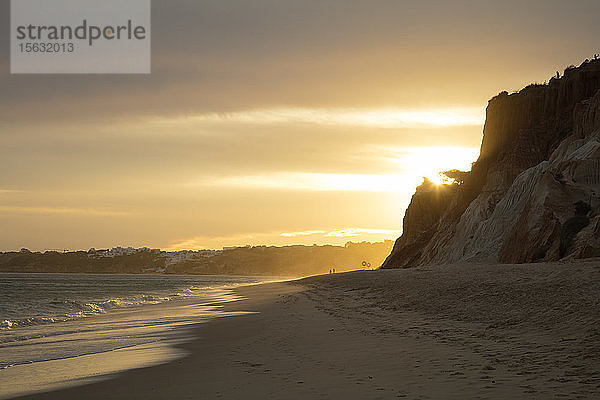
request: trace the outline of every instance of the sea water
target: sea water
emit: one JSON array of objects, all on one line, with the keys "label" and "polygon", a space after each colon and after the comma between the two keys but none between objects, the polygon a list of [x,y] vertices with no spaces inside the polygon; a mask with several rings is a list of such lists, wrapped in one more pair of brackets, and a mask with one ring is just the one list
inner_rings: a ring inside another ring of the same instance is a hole
[{"label": "sea water", "polygon": [[[185,327],[213,318],[232,314],[221,311],[221,304],[239,299],[231,289],[237,286],[276,280],[273,278],[233,276],[147,275],[103,274],[35,274],[1,273],[0,278],[0,397],[29,392],[33,389],[47,389],[70,380],[117,371],[143,364],[163,362],[181,355],[157,345],[184,340]],[[74,365],[79,374],[51,374],[40,380],[39,371],[71,370]],[[38,387],[30,386],[34,376]],[[116,357],[128,350],[127,357]],[[68,364],[56,362],[60,360],[69,360]],[[20,388],[28,381],[28,388]],[[95,361],[88,361],[95,354]],[[99,355],[104,361],[99,363]]]}]

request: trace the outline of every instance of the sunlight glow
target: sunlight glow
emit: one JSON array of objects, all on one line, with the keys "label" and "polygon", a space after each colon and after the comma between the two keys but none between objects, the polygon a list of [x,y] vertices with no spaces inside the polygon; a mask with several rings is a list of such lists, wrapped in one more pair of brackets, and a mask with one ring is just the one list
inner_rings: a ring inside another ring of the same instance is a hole
[{"label": "sunlight glow", "polygon": [[389,235],[392,237],[399,236],[401,232],[400,230],[375,229],[354,228],[349,228],[345,229],[342,229],[330,232],[325,235],[327,237],[351,237],[360,236],[364,234],[382,234]]},{"label": "sunlight glow", "polygon": [[346,228],[327,232],[323,230],[311,230],[307,231],[291,232],[281,233],[280,236],[285,237],[290,237],[318,235],[325,237],[335,237],[339,238],[346,237],[353,237],[360,236],[366,234],[377,234],[388,235],[391,237],[399,236],[400,230],[379,229],[355,228]]},{"label": "sunlight glow", "polygon": [[301,243],[308,239],[311,243],[344,245],[346,241],[372,241],[395,240],[402,232],[396,229],[385,229],[350,227],[340,229],[312,230],[279,233],[277,232],[256,232],[217,236],[198,236],[179,240],[160,247],[167,251],[192,250],[198,250],[210,248],[220,248],[226,246],[261,245],[268,243],[275,245],[292,245]]},{"label": "sunlight glow", "polygon": [[456,169],[467,171],[471,171],[471,165],[477,158],[479,154],[479,148],[460,147],[430,147],[400,148],[392,150],[393,156],[393,162],[398,164],[402,169],[406,170],[406,174],[416,179],[422,180],[423,176],[437,184],[451,183],[448,179],[439,173],[449,170]]},{"label": "sunlight glow", "polygon": [[278,172],[260,175],[243,175],[201,180],[189,183],[188,186],[208,186],[276,190],[323,191],[342,191],[412,193],[425,176],[436,184],[449,183],[448,179],[441,176],[440,172],[453,169],[469,171],[472,163],[477,158],[479,149],[464,147],[416,147],[414,148],[387,148],[381,150],[383,157],[396,166],[393,170],[389,170],[382,174],[322,173],[296,172]]},{"label": "sunlight glow", "polygon": [[309,236],[319,234],[325,234],[326,232],[322,230],[311,230],[307,231],[291,232],[281,233],[280,236],[285,237]]},{"label": "sunlight glow", "polygon": [[281,190],[322,191],[352,191],[375,192],[398,192],[400,188],[405,187],[409,182],[400,174],[383,174],[379,175],[369,174],[334,174],[322,173],[282,172],[263,175],[233,176],[209,182],[192,183],[193,186],[200,185],[266,189]]},{"label": "sunlight glow", "polygon": [[386,108],[374,109],[333,108],[280,108],[190,115],[181,117],[157,119],[151,120],[155,124],[179,125],[218,124],[222,123],[267,125],[280,124],[310,124],[330,126],[344,126],[394,128],[440,127],[457,126],[473,126],[482,125],[484,118],[484,110],[478,107],[448,108],[419,110]]}]

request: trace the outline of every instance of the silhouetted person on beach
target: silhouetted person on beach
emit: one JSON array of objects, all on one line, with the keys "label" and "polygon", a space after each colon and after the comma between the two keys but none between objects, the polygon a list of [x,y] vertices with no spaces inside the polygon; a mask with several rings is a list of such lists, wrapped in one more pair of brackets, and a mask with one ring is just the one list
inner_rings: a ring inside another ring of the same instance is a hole
[{"label": "silhouetted person on beach", "polygon": [[556,78],[559,79],[560,78],[560,74],[558,70],[556,73]]}]

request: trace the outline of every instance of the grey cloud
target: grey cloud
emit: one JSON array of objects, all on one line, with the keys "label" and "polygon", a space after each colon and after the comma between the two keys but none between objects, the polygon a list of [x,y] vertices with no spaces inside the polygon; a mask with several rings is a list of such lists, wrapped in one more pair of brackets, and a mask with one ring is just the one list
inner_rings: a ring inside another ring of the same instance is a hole
[{"label": "grey cloud", "polygon": [[[451,103],[464,100],[464,91],[472,93],[472,103],[483,102],[502,87],[491,83],[490,75],[498,81],[509,81],[516,69],[545,67],[550,74],[556,66],[556,54],[564,54],[565,63],[593,52],[600,29],[595,20],[600,4],[593,1],[562,2],[554,1],[429,1],[307,1],[255,0],[251,1],[195,0],[153,1],[153,74],[149,76],[50,76],[17,76],[8,74],[8,0],[0,2],[0,49],[3,56],[0,62],[0,120],[24,123],[33,119],[50,120],[127,117],[133,114],[165,114],[252,108],[280,104],[342,105]],[[547,58],[548,42],[552,48],[553,60]],[[522,83],[512,81],[515,88]]]}]

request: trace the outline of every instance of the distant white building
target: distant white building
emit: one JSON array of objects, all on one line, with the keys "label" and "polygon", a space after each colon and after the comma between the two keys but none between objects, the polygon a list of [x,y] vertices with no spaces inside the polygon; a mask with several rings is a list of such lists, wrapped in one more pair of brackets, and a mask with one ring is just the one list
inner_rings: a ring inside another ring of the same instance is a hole
[{"label": "distant white building", "polygon": [[159,249],[151,249],[147,247],[137,248],[130,247],[124,248],[119,246],[111,249],[101,250],[97,250],[94,248],[90,248],[88,251],[88,256],[93,257],[102,257],[115,258],[113,257],[132,255],[141,252],[148,251],[152,251],[159,252]]},{"label": "distant white building", "polygon": [[118,246],[111,249],[105,249],[97,250],[91,247],[88,251],[88,257],[109,258],[132,255],[142,252],[149,252],[162,253],[167,260],[167,265],[174,264],[183,261],[192,259],[196,257],[210,257],[222,252],[219,250],[201,250],[197,251],[189,250],[185,250],[174,252],[163,252],[159,249],[154,249],[147,247],[136,248],[130,247],[126,247],[126,248]]}]

